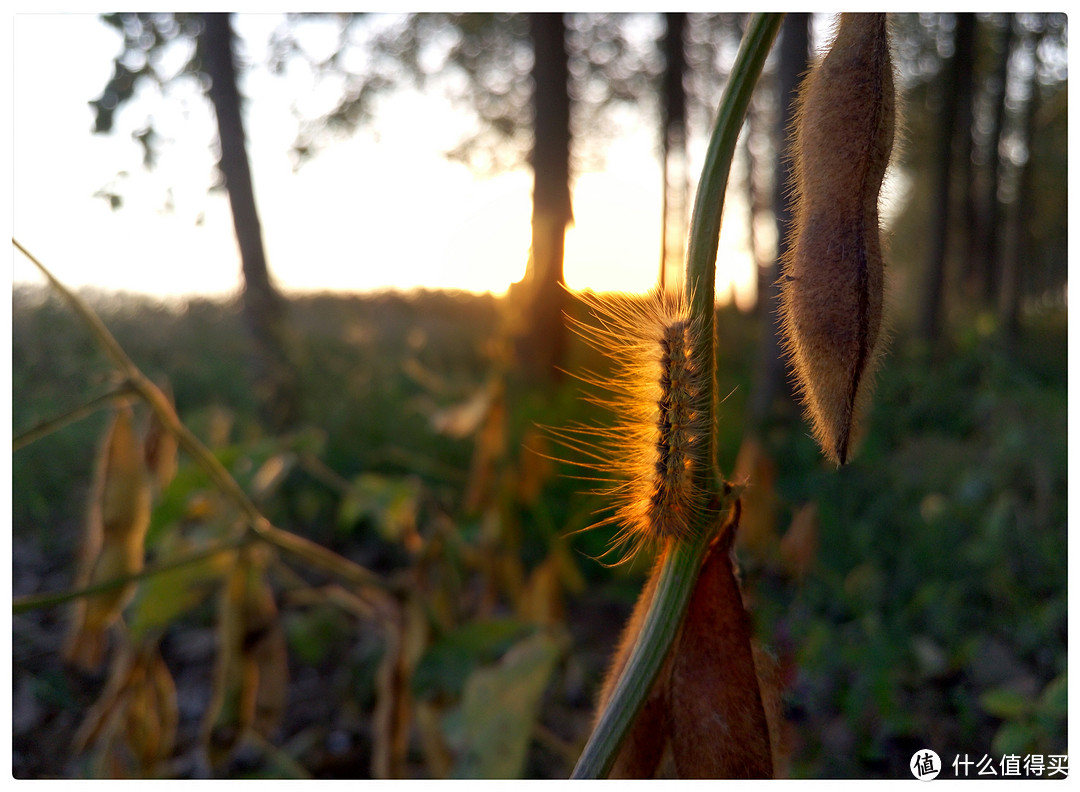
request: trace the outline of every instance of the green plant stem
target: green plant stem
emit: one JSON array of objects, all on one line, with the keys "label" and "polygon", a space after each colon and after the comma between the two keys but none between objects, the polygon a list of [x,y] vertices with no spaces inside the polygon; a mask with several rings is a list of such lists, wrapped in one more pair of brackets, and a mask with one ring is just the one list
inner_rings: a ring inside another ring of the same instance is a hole
[{"label": "green plant stem", "polygon": [[134,395],[135,391],[127,382],[118,387],[91,400],[63,414],[43,421],[13,438],[13,452],[18,450],[66,426],[90,415],[99,409],[124,397]]},{"label": "green plant stem", "polygon": [[194,552],[148,566],[136,573],[121,576],[88,586],[61,591],[15,597],[12,601],[12,613],[18,614],[38,609],[53,607],[79,598],[92,596],[178,568],[200,562],[222,553],[229,552],[252,542],[257,538],[254,534],[245,533],[233,538]]},{"label": "green plant stem", "polygon": [[[719,237],[728,177],[739,134],[754,87],[783,20],[784,13],[754,14],[750,20],[719,105],[695,199],[686,257],[686,292],[690,301],[691,319],[699,327],[692,359],[709,369],[708,379],[713,385],[710,390],[707,445],[703,452],[704,457],[716,465],[717,409],[718,402],[715,384],[715,276]],[[711,489],[715,492],[723,480],[716,471],[707,471],[714,478]]]},{"label": "green plant stem", "polygon": [[689,297],[691,320],[699,330],[692,354],[694,360],[707,369],[706,381],[712,383],[707,409],[709,430],[703,452],[711,468],[702,472],[699,481],[709,497],[710,507],[696,517],[694,540],[672,544],[663,557],[652,602],[621,675],[572,774],[572,778],[606,778],[628,731],[649,693],[680,626],[705,553],[719,525],[710,514],[725,513],[738,493],[724,485],[717,461],[717,408],[714,333],[716,255],[726,186],[736,142],[753,89],[783,19],[783,14],[755,14],[750,21],[721,101],[696,198],[687,253],[687,293]]},{"label": "green plant stem", "polygon": [[663,556],[656,590],[641,630],[617,684],[572,774],[572,778],[579,779],[606,777],[625,737],[650,691],[654,680],[676,635],[687,602],[694,586],[704,553],[712,536],[702,535]]},{"label": "green plant stem", "polygon": [[215,456],[180,420],[165,394],[141,372],[90,307],[64,285],[39,261],[13,238],[12,242],[46,277],[52,287],[84,321],[97,343],[124,376],[132,389],[146,402],[162,424],[177,440],[179,445],[207,474],[217,489],[233,501],[245,516],[249,528],[263,541],[353,584],[384,586],[383,582],[377,575],[316,543],[276,527],[263,515]]}]

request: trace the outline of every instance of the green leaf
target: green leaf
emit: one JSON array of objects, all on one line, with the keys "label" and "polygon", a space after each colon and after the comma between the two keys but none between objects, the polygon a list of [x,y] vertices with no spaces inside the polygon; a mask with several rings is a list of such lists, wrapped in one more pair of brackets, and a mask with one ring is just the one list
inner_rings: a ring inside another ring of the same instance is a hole
[{"label": "green leaf", "polygon": [[1016,718],[1026,713],[1032,707],[1032,701],[1010,688],[994,688],[983,693],[979,699],[979,703],[988,714],[1007,720]]},{"label": "green leaf", "polygon": [[1037,736],[1034,726],[1026,721],[1014,721],[1004,723],[998,730],[991,743],[991,753],[994,757],[1009,754],[1023,755],[1030,752],[1037,742]]},{"label": "green leaf", "polygon": [[454,732],[448,735],[451,743],[460,752],[451,776],[458,778],[519,778],[522,772],[529,742],[536,721],[541,697],[560,653],[559,644],[551,635],[541,632],[528,637],[513,647],[498,664],[478,670],[470,676],[466,685],[459,715],[452,717],[446,725]]},{"label": "green leaf", "polygon": [[1051,717],[1064,717],[1067,713],[1068,704],[1067,691],[1067,673],[1066,671],[1047,684],[1040,696],[1037,706],[1040,713]]},{"label": "green leaf", "polygon": [[527,624],[509,619],[471,623],[445,636],[431,645],[420,659],[412,677],[413,694],[419,699],[431,699],[441,694],[454,698],[460,697],[467,680],[475,667],[493,662],[509,649],[530,628]]},{"label": "green leaf", "polygon": [[208,489],[209,479],[203,470],[194,465],[181,465],[173,479],[161,494],[151,513],[151,519],[146,538],[146,546],[153,549],[162,538],[187,516],[191,499],[194,493]]},{"label": "green leaf", "polygon": [[338,607],[325,603],[302,609],[291,609],[283,615],[282,622],[290,650],[304,663],[310,665],[317,665],[323,662],[331,653],[335,647],[339,647],[350,640],[351,621]]},{"label": "green leaf", "polygon": [[[223,576],[231,567],[235,556],[234,552],[224,551],[205,559],[156,574],[141,581],[130,608],[129,624],[132,635],[137,640],[146,637],[155,631],[163,630],[176,619],[201,604],[218,586]],[[204,546],[184,539],[173,542],[165,559],[196,552]]]},{"label": "green leaf", "polygon": [[413,478],[393,478],[372,474],[362,474],[353,480],[348,492],[343,499],[339,511],[339,523],[342,528],[350,529],[362,520],[371,521],[382,538],[390,541],[396,541],[409,531],[415,528],[422,489],[419,481]]}]

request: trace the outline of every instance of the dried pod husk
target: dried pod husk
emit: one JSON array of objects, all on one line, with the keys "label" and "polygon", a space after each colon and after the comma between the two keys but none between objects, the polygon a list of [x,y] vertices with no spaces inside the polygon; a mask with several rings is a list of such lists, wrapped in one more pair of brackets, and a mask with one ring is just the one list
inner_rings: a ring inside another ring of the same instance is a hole
[{"label": "dried pod husk", "polygon": [[[100,583],[139,572],[144,565],[144,541],[150,519],[151,493],[141,445],[135,431],[132,409],[126,406],[117,411],[98,459],[93,495],[84,533],[76,582],[79,587]],[[134,594],[135,584],[129,584],[78,600],[74,608],[72,621],[63,652],[65,661],[88,672],[96,671],[102,663],[107,645],[107,631],[120,617],[123,609]]]},{"label": "dried pod husk", "polygon": [[98,752],[97,766],[108,776],[148,777],[157,774],[161,763],[171,755],[174,747],[178,717],[175,686],[156,643],[151,642],[134,647],[128,646],[114,656],[106,686],[99,698],[87,713],[75,736],[73,747],[77,754],[91,747]]},{"label": "dried pod husk", "polygon": [[[155,492],[160,493],[166,489],[176,473],[178,458],[178,439],[163,425],[156,412],[152,411],[147,431],[144,438],[144,454],[146,466],[150,473]],[[175,410],[175,404],[171,388],[167,382],[162,382],[160,389],[167,399],[171,407]]]},{"label": "dried pod husk", "polygon": [[[652,778],[659,774],[668,744],[670,731],[668,701],[668,679],[670,675],[671,660],[669,655],[654,682],[649,695],[629,731],[607,776],[613,779],[629,779]],[[604,711],[635,644],[654,596],[662,557],[656,561],[652,573],[644,586],[620,638],[620,642],[605,678],[596,708],[597,717]]]},{"label": "dried pod husk", "polygon": [[155,696],[161,734],[161,747],[158,758],[163,759],[171,755],[175,743],[179,720],[179,715],[176,686],[170,672],[159,652],[155,651],[151,659],[148,671],[150,685]]},{"label": "dried pod husk", "polygon": [[[612,778],[764,778],[773,776],[773,733],[779,733],[779,707],[764,695],[758,674],[759,662],[754,653],[750,620],[744,607],[732,557],[732,546],[741,509],[737,501],[729,518],[707,552],[679,632],[643,706],[633,722],[608,775]],[[599,698],[598,714],[607,705],[641,630],[655,592],[661,560],[650,577],[629,620]]]},{"label": "dried pod husk", "polygon": [[679,639],[673,653],[669,692],[671,719],[671,746],[678,778],[772,778],[773,772],[770,732],[752,648],[752,625],[743,604],[732,555],[732,545],[739,508],[735,503],[733,525],[721,533],[709,548],[687,609]]},{"label": "dried pod husk", "polygon": [[795,123],[793,182],[795,206],[790,245],[781,280],[781,318],[784,341],[815,437],[828,457],[840,465],[848,461],[860,414],[866,407],[870,381],[880,355],[884,272],[878,212],[879,191],[891,155],[895,121],[894,82],[885,14],[844,14],[828,54],[803,80]]},{"label": "dried pod husk", "polygon": [[249,549],[240,555],[236,565],[223,586],[218,611],[218,651],[215,666],[213,696],[203,724],[202,734],[211,766],[216,768],[222,766],[251,729],[265,737],[275,728],[282,714],[287,690],[287,661],[285,645],[272,592],[265,578],[266,554],[257,549]]}]

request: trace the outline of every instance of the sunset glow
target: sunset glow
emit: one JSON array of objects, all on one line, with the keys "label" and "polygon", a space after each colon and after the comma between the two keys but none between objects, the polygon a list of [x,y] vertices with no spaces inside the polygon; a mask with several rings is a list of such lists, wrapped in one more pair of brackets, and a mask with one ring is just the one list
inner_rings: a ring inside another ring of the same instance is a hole
[{"label": "sunset glow", "polygon": [[[89,102],[107,82],[120,38],[91,15],[21,15],[15,19],[14,236],[68,284],[167,296],[233,293],[240,287],[239,266],[227,202],[222,192],[206,192],[213,174],[212,115],[199,96],[141,96],[118,114],[118,130],[136,127],[149,117],[172,132],[152,173],[142,168],[140,148],[126,134],[92,135]],[[275,281],[286,291],[452,288],[501,294],[525,273],[530,240],[532,174],[525,168],[484,178],[443,157],[463,119],[444,102],[418,94],[393,96],[381,104],[377,125],[325,149],[295,173],[288,152],[296,124],[290,113],[290,92],[255,59],[245,82],[249,151],[269,264]],[[575,220],[566,237],[565,278],[570,289],[646,291],[655,284],[659,267],[661,178],[651,128],[640,127],[610,145],[602,171],[576,174],[573,197]],[[718,299],[723,302],[733,280],[741,299],[752,298],[753,269],[745,250],[745,209],[729,206],[718,268]],[[250,56],[261,54],[272,20],[239,16],[236,24]],[[16,255],[13,281],[39,283],[42,278]],[[114,212],[96,192],[110,184],[123,194],[124,206]],[[46,49],[62,49],[73,58],[51,59],[34,55]]]}]

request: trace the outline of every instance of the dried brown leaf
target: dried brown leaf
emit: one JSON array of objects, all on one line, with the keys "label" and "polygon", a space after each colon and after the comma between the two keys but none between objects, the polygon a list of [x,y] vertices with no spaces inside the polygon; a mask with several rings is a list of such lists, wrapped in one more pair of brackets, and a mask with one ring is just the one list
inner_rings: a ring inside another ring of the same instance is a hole
[{"label": "dried brown leaf", "polygon": [[686,613],[679,640],[673,651],[669,696],[671,719],[671,744],[677,774],[681,778],[770,778],[773,772],[769,731],[751,646],[752,632],[750,620],[744,608],[732,556],[733,528],[724,531],[713,543],[706,556]]},{"label": "dried brown leaf", "polygon": [[802,580],[813,565],[817,557],[819,542],[817,508],[815,503],[808,503],[801,507],[794,516],[791,524],[780,543],[781,558],[786,571],[798,580]]}]

